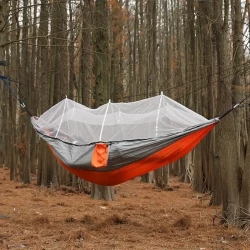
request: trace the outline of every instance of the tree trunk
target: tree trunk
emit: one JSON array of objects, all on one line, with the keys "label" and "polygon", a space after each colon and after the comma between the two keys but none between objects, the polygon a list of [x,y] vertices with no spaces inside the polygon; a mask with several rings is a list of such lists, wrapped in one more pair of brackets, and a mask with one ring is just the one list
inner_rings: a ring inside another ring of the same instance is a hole
[{"label": "tree trunk", "polygon": [[[110,81],[110,90],[108,90],[108,96],[112,96],[112,100],[115,102],[122,102],[123,100],[123,80],[122,75],[123,77],[123,71],[121,58],[123,54],[123,39],[124,41],[123,29],[125,22],[124,18],[119,18],[123,16],[123,10],[121,1],[116,1],[111,4],[111,32],[112,36],[111,51],[111,58]],[[134,84],[136,84],[136,80],[134,80]],[[135,50],[135,45],[134,48]]]},{"label": "tree trunk", "polygon": [[[250,193],[249,184],[248,185],[250,175],[249,168],[249,164],[245,160],[248,156],[244,152],[248,151],[247,146],[247,129],[245,117],[245,109],[238,109],[234,111],[234,116],[236,128],[236,139],[237,145],[236,149],[238,154],[239,161],[238,170],[238,175],[239,185],[238,190],[240,193],[240,198],[241,218],[250,218],[250,214],[249,193]],[[243,71],[242,66],[244,62],[244,52],[243,29],[243,23],[241,10],[242,8],[240,0],[232,0],[232,16],[234,17],[232,29],[233,33],[233,65],[235,70],[233,80],[232,82],[233,86],[233,105],[237,104],[245,97]]]},{"label": "tree trunk", "polygon": [[[240,165],[239,159],[236,146],[237,144],[237,132],[235,123],[234,114],[230,113],[225,117],[217,127],[216,134],[217,141],[216,142],[216,152],[218,159],[218,164],[221,171],[222,203],[222,213],[223,219],[229,223],[236,223],[240,216],[239,209],[239,199],[240,177],[239,165]],[[218,65],[218,92],[217,113],[222,115],[225,112],[232,107],[232,102],[231,79],[228,77],[226,69],[230,68],[229,61],[230,63],[228,39],[228,18],[229,4],[228,0],[224,1],[224,9],[222,0],[219,0],[213,3],[213,8],[214,16],[213,20],[217,20],[213,24],[213,29],[216,40],[217,57]]]},{"label": "tree trunk", "polygon": [[[101,28],[94,31],[94,64],[95,86],[95,96],[94,94],[95,102],[95,108],[96,108],[104,104],[107,97],[110,76],[109,78],[109,61],[108,54],[109,50],[108,43],[109,39],[108,34],[108,25],[107,27],[108,19],[108,13],[107,0],[96,0],[95,7],[95,14],[94,23],[96,27],[100,27]],[[91,192],[91,196],[95,199],[114,200],[114,190],[112,187],[108,187],[95,184],[92,184]]]},{"label": "tree trunk", "polygon": [[74,70],[74,56],[75,58],[74,51],[74,47],[75,43],[74,41],[75,37],[74,32],[74,24],[73,17],[72,4],[71,0],[68,0],[69,12],[69,25],[69,38],[70,40],[68,50],[68,59],[69,77],[69,97],[72,101],[74,97],[74,92],[76,81],[75,77],[76,78]]},{"label": "tree trunk", "polygon": [[107,186],[109,187],[95,184],[92,183],[91,190],[91,197],[96,200],[100,200],[102,199],[108,201],[114,200],[115,198],[114,190],[113,187]]},{"label": "tree trunk", "polygon": [[[30,140],[31,142],[30,134],[31,126],[29,118],[26,113],[25,115],[20,116],[20,122],[21,128],[20,126],[21,138],[21,146],[22,148],[20,156],[19,154],[21,166],[22,171],[21,178],[24,184],[25,183],[30,183]],[[22,69],[21,75],[22,83],[24,83],[28,85],[28,87],[25,86],[21,87],[23,95],[24,96],[26,97],[26,106],[30,108],[31,89],[29,79],[27,79],[28,72],[29,58],[29,49],[27,44],[23,42],[22,47],[22,58],[21,71]],[[28,8],[28,0],[24,0],[23,3],[23,20],[22,39],[27,39],[28,35],[28,14],[27,16]]]},{"label": "tree trunk", "polygon": [[84,2],[81,7],[82,19],[81,33],[80,42],[80,51],[79,66],[78,89],[78,101],[83,104],[87,106],[91,106],[90,100],[90,96],[92,91],[91,88],[91,74],[92,70],[91,53],[91,44],[92,46],[91,37],[91,22],[90,24],[91,16],[91,5],[90,0],[84,0]]},{"label": "tree trunk", "polygon": [[[48,48],[47,50],[48,43],[46,38],[45,38],[48,34],[48,0],[41,0],[40,22],[39,33],[38,32],[39,37],[37,41],[38,45],[38,49],[37,52],[38,56],[37,67],[37,82],[39,87],[46,92],[40,92],[40,96],[39,98],[40,102],[39,107],[41,113],[45,112],[49,107],[49,87],[48,76],[49,72],[48,65]],[[47,145],[43,140],[40,140],[39,147],[38,161],[37,178],[37,185],[47,186],[49,181],[47,172],[49,167],[49,157],[51,154]]]},{"label": "tree trunk", "polygon": [[[1,116],[0,127],[3,132],[0,136],[1,141],[0,152],[0,167],[1,167],[6,164],[7,149],[6,145],[8,140],[6,136],[7,128],[6,124],[7,120],[7,112],[6,107],[7,109],[8,96],[8,92],[6,87],[1,84],[0,88],[1,94],[2,92],[1,109]],[[5,60],[5,47],[1,45],[6,44],[6,29],[8,18],[8,1],[4,0],[3,0],[1,1],[0,2],[0,51],[0,60]],[[5,69],[1,67],[0,69],[0,73],[3,74]]]},{"label": "tree trunk", "polygon": [[[36,46],[32,46],[31,51],[31,62],[29,72],[29,77],[31,84],[31,93],[32,93],[30,102],[33,105],[28,107],[32,110],[32,114],[37,114],[37,104],[38,96],[36,91],[35,93],[36,76],[35,78],[36,74],[37,54],[37,48]],[[37,144],[36,142],[37,136],[34,129],[30,129],[31,137],[31,149],[32,147],[30,158],[31,169],[30,170],[32,174],[36,174],[37,164],[36,165],[37,149]],[[37,0],[34,0],[34,6],[32,10],[30,12],[29,19],[33,19],[32,31],[31,29],[33,39],[31,39],[31,44],[36,44],[37,36],[37,26],[36,28],[37,22]],[[31,14],[33,11],[33,15]]]},{"label": "tree trunk", "polygon": [[[10,139],[11,143],[11,148],[10,146],[9,151],[11,155],[12,161],[11,159],[10,170],[10,179],[13,180],[17,177],[18,162],[16,141],[17,133],[17,128],[16,124],[17,118],[17,100],[13,95],[9,95],[9,103],[10,125],[11,135]],[[15,45],[11,47],[11,56],[10,60],[11,68],[14,68],[12,69],[18,68],[19,64],[19,60],[17,57],[17,46]],[[18,11],[14,10],[10,13],[16,18],[13,18],[11,25],[11,30],[15,30],[17,27],[17,17]],[[12,40],[17,40],[19,39],[18,34],[18,32],[14,31],[10,33],[9,38],[12,42]],[[17,2],[16,0],[12,0],[12,8],[15,9],[17,8]],[[17,72],[13,73],[12,71],[11,73],[13,78],[17,80],[18,80],[18,76]],[[17,88],[13,87],[16,92],[17,92]]]},{"label": "tree trunk", "polygon": [[[140,20],[139,22],[140,26],[139,31],[140,36],[138,36],[138,53],[139,73],[139,83],[137,83],[137,84],[139,88],[139,93],[137,93],[141,98],[146,97],[146,90],[147,84],[145,84],[146,82],[146,67],[145,69],[146,58],[147,56],[145,52],[146,50],[145,45],[145,41],[146,37],[145,32],[144,12],[144,9],[143,0],[139,0],[139,10]],[[134,61],[134,65],[135,64],[138,62]]]},{"label": "tree trunk", "polygon": [[[67,36],[67,15],[66,0],[61,1],[56,0],[52,2],[51,11],[51,52],[50,56],[51,60],[50,79],[50,105],[53,105],[65,98],[68,91],[68,86],[67,82],[68,78],[67,64],[64,62],[67,62],[67,56],[68,56],[66,48],[67,44],[66,40]],[[48,182],[54,185],[58,185],[58,175],[57,171],[58,167],[54,158],[52,158],[48,169]],[[65,170],[64,169],[60,172],[64,173]]]}]

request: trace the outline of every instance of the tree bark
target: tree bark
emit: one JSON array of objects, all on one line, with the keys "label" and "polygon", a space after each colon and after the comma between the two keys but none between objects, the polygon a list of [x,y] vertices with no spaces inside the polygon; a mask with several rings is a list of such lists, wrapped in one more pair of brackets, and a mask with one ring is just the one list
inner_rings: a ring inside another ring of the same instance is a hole
[{"label": "tree bark", "polygon": [[[6,147],[8,139],[7,138],[7,123],[6,125],[7,119],[7,109],[6,111],[8,100],[8,92],[6,87],[1,84],[0,90],[2,94],[3,97],[1,101],[1,114],[2,120],[1,118],[0,125],[1,131],[3,131],[2,135],[0,137],[1,141],[0,152],[0,167],[6,165],[6,157],[8,153],[7,147]],[[6,29],[8,18],[8,2],[7,0],[4,0],[0,1],[0,53],[0,60],[5,60],[5,47],[2,45],[6,43]],[[4,72],[4,68],[0,68],[0,73],[3,74]]]},{"label": "tree bark", "polygon": [[[31,126],[29,118],[26,113],[25,115],[20,116],[20,122],[21,128],[20,126],[21,138],[21,146],[22,148],[20,156],[19,154],[22,172],[21,170],[21,178],[24,184],[25,183],[30,183],[30,142],[31,140],[30,133]],[[30,85],[29,79],[27,79],[28,72],[29,58],[29,49],[27,44],[23,43],[22,46],[22,54],[21,54],[23,61],[22,59],[21,70],[21,75],[22,83],[24,83],[28,85],[28,87],[26,86],[21,87],[23,95],[24,96],[26,97],[26,107],[30,107],[31,90]],[[26,39],[28,36],[28,13],[27,15],[28,7],[28,0],[24,0],[23,3],[23,20],[22,39]]]},{"label": "tree bark", "polygon": [[[238,221],[240,215],[239,204],[240,173],[239,164],[239,159],[236,146],[237,144],[237,130],[234,118],[234,114],[230,113],[225,117],[217,127],[216,132],[216,152],[218,159],[218,164],[221,171],[222,207],[222,214],[223,220],[229,223],[234,223]],[[229,4],[228,0],[224,1],[224,9],[222,9],[223,4],[222,0],[219,0],[213,3],[213,10],[214,16],[213,20],[217,20],[213,24],[213,30],[216,40],[217,57],[218,67],[218,92],[217,113],[222,114],[232,107],[232,100],[231,79],[227,75],[226,69],[230,68],[229,61],[230,63],[228,37],[228,18]]]},{"label": "tree bark", "polygon": [[[94,94],[95,102],[95,108],[96,108],[104,104],[106,99],[107,99],[107,95],[109,87],[110,78],[109,73],[110,72],[108,55],[109,51],[108,43],[109,39],[108,34],[108,25],[107,27],[108,19],[108,13],[107,0],[96,0],[95,5],[95,13],[94,22],[95,26],[101,28],[94,31],[94,69],[93,69],[95,77],[95,96]],[[112,187],[108,187],[95,184],[92,184],[91,193],[91,198],[97,199],[114,200],[114,190]]]},{"label": "tree bark", "polygon": [[[48,76],[49,72],[48,63],[49,59],[48,54],[48,48],[45,46],[48,46],[48,42],[46,38],[45,38],[48,34],[48,0],[41,0],[40,23],[38,35],[39,37],[37,41],[38,45],[38,49],[37,52],[38,56],[37,67],[37,82],[39,87],[45,91],[40,93],[39,100],[40,101],[39,106],[39,113],[44,113],[49,107],[49,85]],[[37,185],[47,186],[49,182],[48,176],[49,160],[50,153],[47,144],[42,140],[40,140],[39,147],[38,161],[37,178]]]}]

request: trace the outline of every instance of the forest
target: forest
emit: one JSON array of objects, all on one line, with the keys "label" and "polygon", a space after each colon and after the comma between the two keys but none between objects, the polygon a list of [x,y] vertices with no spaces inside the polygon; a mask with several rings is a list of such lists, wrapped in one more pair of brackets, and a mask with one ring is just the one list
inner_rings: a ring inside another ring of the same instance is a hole
[{"label": "forest", "polygon": [[[60,166],[50,152],[46,143],[38,137],[31,124],[28,112],[37,117],[66,97],[91,108],[96,108],[108,102],[132,102],[159,95],[161,91],[169,97],[208,119],[221,116],[241,101],[240,106],[228,114],[189,154],[177,161],[140,177],[142,182],[166,191],[170,186],[169,181],[173,176],[183,183],[188,183],[193,191],[210,195],[209,206],[221,206],[221,222],[242,227],[250,226],[250,146],[249,142],[250,122],[250,87],[249,67],[250,59],[250,0],[244,0],[78,0],[1,0],[0,5],[0,61],[6,66],[0,66],[0,75],[5,76],[16,96],[1,82],[0,87],[1,98],[0,121],[0,168],[7,168],[9,172],[8,179],[29,185],[34,179],[37,186],[48,188],[66,186],[89,194],[96,200],[115,201],[116,193],[114,187],[107,187],[87,182],[71,174]],[[25,108],[20,106],[19,100],[26,104]]]}]

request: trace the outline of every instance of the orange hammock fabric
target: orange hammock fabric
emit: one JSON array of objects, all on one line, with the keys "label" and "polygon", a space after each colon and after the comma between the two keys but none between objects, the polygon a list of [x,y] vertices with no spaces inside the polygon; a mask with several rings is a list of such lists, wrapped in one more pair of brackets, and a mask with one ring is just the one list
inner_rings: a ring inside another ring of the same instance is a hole
[{"label": "orange hammock fabric", "polygon": [[105,143],[97,143],[94,150],[91,163],[92,166],[97,168],[101,167],[105,167],[107,166],[108,158],[108,145]]},{"label": "orange hammock fabric", "polygon": [[94,171],[81,169],[73,168],[67,165],[58,157],[53,148],[49,146],[52,152],[57,159],[60,164],[73,174],[85,180],[101,185],[107,186],[111,186],[119,184],[126,181],[154,170],[163,166],[171,163],[179,159],[184,156],[194,148],[207,134],[217,123],[213,123],[196,131],[191,133],[176,141],[168,146],[141,160],[134,162],[123,167],[118,169],[105,172]]}]

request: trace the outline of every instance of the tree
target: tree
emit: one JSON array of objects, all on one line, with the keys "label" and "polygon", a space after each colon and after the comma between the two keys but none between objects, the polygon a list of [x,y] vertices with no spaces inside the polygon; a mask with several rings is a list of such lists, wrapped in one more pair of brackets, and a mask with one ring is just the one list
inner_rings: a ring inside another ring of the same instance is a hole
[{"label": "tree", "polygon": [[[107,22],[108,24],[108,11],[107,0],[96,0],[95,4],[95,8],[94,23],[95,27],[99,27],[99,29],[95,29],[94,34],[94,68],[93,70],[95,78],[95,96],[94,94],[95,102],[95,108],[96,108],[104,104],[106,99],[107,99],[109,86],[110,86],[110,78],[109,74],[110,70],[109,65],[109,59],[108,55],[109,51],[108,40],[109,42]],[[99,199],[112,200],[114,199],[114,191],[112,187],[107,187],[95,184],[92,184],[91,192],[91,196],[95,199]]]},{"label": "tree", "polygon": [[[31,125],[29,120],[27,116],[21,115],[19,118],[20,126],[20,137],[19,139],[21,144],[20,145],[22,148],[19,155],[21,168],[21,180],[25,183],[30,183],[30,144],[31,138],[30,133]],[[29,56],[29,49],[27,43],[22,43],[21,51],[21,55],[23,60],[21,66],[22,72],[21,76],[22,82],[28,84],[28,86],[19,86],[22,90],[23,95],[27,98],[26,104],[29,108],[30,106],[31,91],[29,79],[26,78],[28,74]],[[24,40],[28,38],[28,0],[23,0],[23,20],[22,39]]]},{"label": "tree", "polygon": [[110,31],[111,37],[110,54],[111,59],[110,66],[110,91],[108,91],[112,97],[113,102],[119,102],[123,101],[124,92],[123,83],[123,59],[124,47],[123,49],[124,41],[124,33],[123,28],[126,20],[126,16],[124,13],[122,6],[122,1],[112,0],[114,1],[110,1],[111,14],[110,19],[111,33]]},{"label": "tree", "polygon": [[[230,222],[234,223],[238,221],[240,216],[239,203],[240,173],[239,168],[240,164],[236,146],[237,144],[237,132],[234,117],[234,113],[230,113],[217,127],[216,132],[216,152],[218,159],[218,164],[221,170],[222,204],[222,215],[224,220]],[[232,107],[232,103],[231,79],[226,74],[226,69],[230,68],[230,59],[228,39],[229,19],[229,0],[224,1],[224,9],[223,6],[223,1],[220,0],[213,3],[213,11],[214,15],[213,20],[217,20],[213,24],[213,30],[216,41],[216,45],[218,68],[218,84],[217,86],[218,90],[217,113],[222,114]]]},{"label": "tree", "polygon": [[[2,118],[0,122],[0,127],[4,133],[0,137],[1,142],[2,146],[0,148],[1,153],[0,154],[0,167],[1,167],[6,164],[7,146],[7,136],[6,131],[7,111],[6,109],[8,100],[8,93],[6,89],[1,84],[0,88],[0,92],[2,93],[3,98],[1,101],[1,109],[0,114]],[[0,60],[5,60],[5,49],[4,45],[6,42],[6,29],[8,18],[8,1],[3,0],[1,1],[0,2],[0,42],[1,46],[0,51]],[[3,74],[3,68],[0,69],[0,73]]]},{"label": "tree", "polygon": [[[202,101],[197,94],[197,106],[203,107],[201,108],[197,109],[209,118],[213,118],[215,114],[214,109],[214,101],[216,93],[214,90],[214,86],[215,76],[214,71],[216,59],[214,55],[213,36],[211,28],[212,22],[212,3],[208,1],[203,1],[196,4],[198,25],[197,33],[200,37],[199,47],[198,51],[200,51],[199,55],[201,64],[201,78],[204,79],[201,84],[205,86],[204,91],[204,95],[202,95]],[[214,159],[215,154],[214,149],[214,131],[212,131],[195,150],[195,156],[194,189],[199,192],[209,191],[213,190],[211,204],[216,205],[221,205],[220,168],[216,166]],[[206,83],[206,86],[202,83]]]},{"label": "tree", "polygon": [[[49,107],[49,72],[48,63],[49,59],[48,52],[46,46],[48,46],[48,41],[45,36],[48,36],[48,16],[49,18],[48,10],[48,0],[41,0],[40,23],[38,35],[39,36],[37,42],[38,46],[37,53],[37,83],[39,87],[45,91],[40,93],[39,100],[40,101],[39,106],[39,113],[45,112]],[[48,147],[44,141],[40,140],[39,149],[38,159],[37,179],[37,183],[40,187],[40,185],[47,186],[50,180],[48,177],[48,171],[50,164],[49,158],[50,154]]]},{"label": "tree", "polygon": [[[238,162],[237,170],[238,174],[238,190],[240,198],[240,203],[235,205],[240,207],[240,218],[250,217],[250,214],[245,212],[250,210],[250,205],[249,201],[250,187],[247,180],[249,180],[250,174],[247,163],[245,160],[247,156],[246,154],[247,146],[247,132],[246,121],[247,120],[243,119],[245,111],[244,109],[237,109],[234,113],[235,122],[236,130],[236,135]],[[233,99],[233,105],[238,103],[245,97],[244,86],[244,70],[238,65],[243,65],[244,61],[244,51],[243,30],[243,26],[244,22],[241,11],[241,0],[235,0],[231,2],[232,14],[232,20],[233,24],[232,28],[233,42],[233,61],[234,73],[232,83],[232,87],[233,91],[232,95]]]},{"label": "tree", "polygon": [[[16,143],[17,131],[17,125],[16,127],[17,119],[17,100],[14,96],[9,94],[9,120],[9,135],[11,147],[9,147],[7,155],[9,156],[9,161],[8,166],[10,166],[10,179],[13,180],[17,177],[17,169],[18,164],[17,149]],[[19,38],[19,32],[16,31],[18,25],[17,22],[17,1],[13,0],[12,5],[14,10],[10,11],[13,17],[11,20],[9,39],[14,40],[18,40]],[[18,49],[16,45],[12,45],[10,48],[11,54],[12,56],[8,58],[8,62],[11,64],[11,68],[17,68],[20,64],[19,60],[15,59],[17,57],[18,53],[17,49]],[[18,79],[18,74],[16,71],[15,73],[10,70],[9,70],[8,74],[14,74],[13,76],[17,81]],[[13,86],[14,90],[17,91],[17,87]],[[3,92],[6,92],[6,88],[5,91]]]}]

